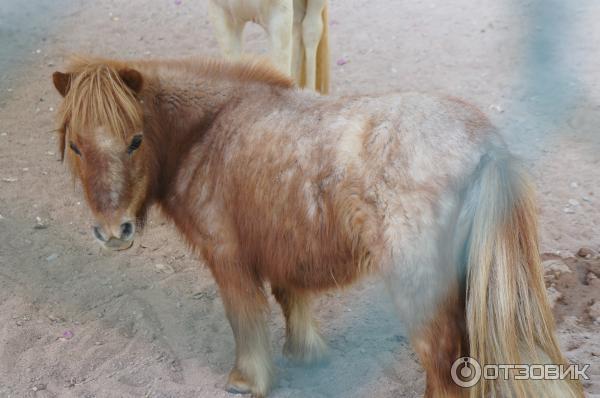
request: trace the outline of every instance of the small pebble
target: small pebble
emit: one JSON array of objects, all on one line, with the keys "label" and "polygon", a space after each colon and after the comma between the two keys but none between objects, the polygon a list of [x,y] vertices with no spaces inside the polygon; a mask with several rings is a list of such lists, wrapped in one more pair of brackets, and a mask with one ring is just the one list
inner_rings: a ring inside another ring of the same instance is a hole
[{"label": "small pebble", "polygon": [[53,261],[59,257],[60,256],[56,253],[54,253],[50,255],[45,259],[49,262]]},{"label": "small pebble", "polygon": [[46,229],[48,226],[39,216],[37,217],[36,218],[36,223],[34,227],[34,229]]},{"label": "small pebble", "polygon": [[63,332],[62,337],[64,339],[69,340],[74,337],[74,333],[70,330],[67,330]]},{"label": "small pebble", "polygon": [[31,389],[34,391],[39,391],[46,390],[47,387],[46,384],[41,383],[36,385]]},{"label": "small pebble", "polygon": [[10,177],[6,177],[2,179],[2,181],[11,183],[14,182],[18,181],[18,178]]},{"label": "small pebble", "polygon": [[592,249],[588,247],[582,247],[578,250],[577,255],[577,256],[585,258],[589,258],[593,257],[598,254]]},{"label": "small pebble", "polygon": [[349,62],[346,59],[342,58],[341,58],[336,61],[336,63],[339,67],[340,66],[347,64]]},{"label": "small pebble", "polygon": [[577,200],[573,199],[569,199],[568,201],[569,205],[574,206],[579,206],[579,202]]},{"label": "small pebble", "polygon": [[504,109],[499,105],[490,105],[489,108],[498,112],[499,113],[503,113],[504,111]]},{"label": "small pebble", "polygon": [[155,264],[155,267],[158,272],[166,273],[168,274],[172,274],[175,272],[173,268],[170,265],[158,263],[159,264]]},{"label": "small pebble", "polygon": [[40,54],[41,53],[41,49],[36,49],[35,53],[36,51],[36,54]]},{"label": "small pebble", "polygon": [[571,188],[576,188],[578,187],[578,183],[576,182],[571,182],[570,185]]},{"label": "small pebble", "polygon": [[571,208],[567,207],[565,207],[564,209],[563,207],[563,212],[568,214],[572,214],[576,212]]}]

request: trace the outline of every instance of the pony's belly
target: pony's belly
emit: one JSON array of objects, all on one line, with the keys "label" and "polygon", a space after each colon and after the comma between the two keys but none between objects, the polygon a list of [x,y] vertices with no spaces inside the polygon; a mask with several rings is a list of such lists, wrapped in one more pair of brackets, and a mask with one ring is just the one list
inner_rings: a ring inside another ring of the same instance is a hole
[{"label": "pony's belly", "polygon": [[265,280],[273,286],[288,288],[298,290],[322,291],[344,287],[356,281],[359,276],[358,267],[354,264],[350,262],[346,263],[329,263],[331,264],[321,263],[306,264],[300,263],[291,265],[289,268],[276,270],[272,269],[262,273]]}]

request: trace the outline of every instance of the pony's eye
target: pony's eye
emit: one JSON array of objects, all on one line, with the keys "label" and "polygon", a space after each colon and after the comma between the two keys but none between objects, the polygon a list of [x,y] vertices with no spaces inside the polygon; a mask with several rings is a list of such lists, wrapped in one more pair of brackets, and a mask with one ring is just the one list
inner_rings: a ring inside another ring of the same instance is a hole
[{"label": "pony's eye", "polygon": [[127,153],[130,154],[139,148],[142,142],[142,135],[135,135],[132,139],[132,140],[127,150]]},{"label": "pony's eye", "polygon": [[81,156],[81,153],[79,149],[76,145],[76,144],[71,141],[70,140],[69,145],[70,149],[76,154],[79,156]]}]

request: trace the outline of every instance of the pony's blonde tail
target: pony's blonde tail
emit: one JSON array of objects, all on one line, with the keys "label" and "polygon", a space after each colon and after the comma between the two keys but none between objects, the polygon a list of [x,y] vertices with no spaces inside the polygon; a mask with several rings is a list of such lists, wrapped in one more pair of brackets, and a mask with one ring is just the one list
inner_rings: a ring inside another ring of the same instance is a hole
[{"label": "pony's blonde tail", "polygon": [[[533,189],[517,161],[505,153],[498,152],[487,156],[483,159],[465,202],[463,215],[472,220],[470,236],[466,249],[467,269],[467,296],[466,313],[469,338],[470,356],[478,361],[482,367],[486,364],[566,364],[565,359],[561,353],[554,335],[554,322],[546,294],[541,263],[538,250],[536,212]],[[470,397],[543,397],[552,398],[583,397],[582,387],[578,381],[519,381],[511,374],[509,380],[482,380],[470,392]]]},{"label": "pony's blonde tail", "polygon": [[330,54],[328,33],[329,29],[328,12],[328,5],[326,2],[321,14],[323,26],[321,37],[317,48],[316,63],[316,90],[323,94],[329,94],[330,78]]}]

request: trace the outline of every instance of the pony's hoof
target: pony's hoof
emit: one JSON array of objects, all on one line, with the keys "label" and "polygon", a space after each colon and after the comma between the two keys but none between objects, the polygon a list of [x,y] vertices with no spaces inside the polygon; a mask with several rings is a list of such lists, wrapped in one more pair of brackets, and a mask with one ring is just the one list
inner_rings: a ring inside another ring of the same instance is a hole
[{"label": "pony's hoof", "polygon": [[225,388],[225,390],[229,393],[238,395],[249,394],[251,393],[251,389],[247,386],[243,385],[238,385],[230,383],[229,382]]},{"label": "pony's hoof", "polygon": [[234,369],[230,373],[227,384],[225,389],[228,393],[235,394],[248,394],[252,393],[252,386],[238,370]]}]

